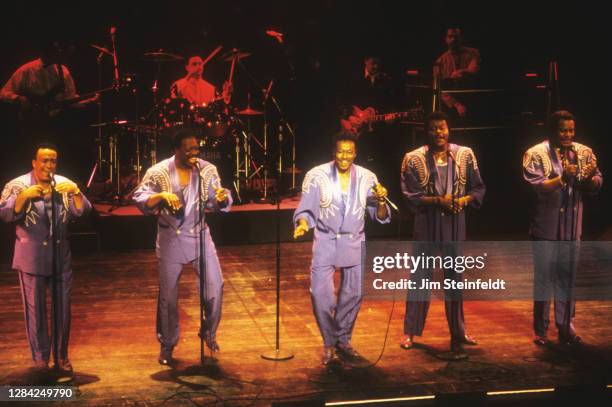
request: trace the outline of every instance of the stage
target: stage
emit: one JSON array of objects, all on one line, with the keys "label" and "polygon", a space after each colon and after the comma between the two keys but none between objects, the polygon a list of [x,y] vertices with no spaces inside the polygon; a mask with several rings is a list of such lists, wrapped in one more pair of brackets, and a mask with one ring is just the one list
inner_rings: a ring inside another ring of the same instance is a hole
[{"label": "stage", "polygon": [[[451,362],[440,360],[433,355],[448,348],[448,331],[442,302],[433,301],[424,335],[414,349],[406,351],[398,347],[403,325],[404,301],[375,301],[365,298],[355,327],[353,344],[371,364],[383,355],[375,366],[338,364],[326,369],[320,362],[322,342],[311,308],[309,286],[310,242],[282,243],[281,312],[281,349],[294,352],[293,360],[281,362],[263,361],[261,354],[275,348],[275,246],[271,244],[229,245],[217,247],[225,280],[222,318],[218,334],[221,351],[203,368],[198,367],[199,358],[197,282],[193,270],[185,268],[180,284],[181,337],[174,354],[180,363],[173,369],[158,365],[159,345],[155,337],[155,318],[157,291],[157,261],[153,250],[75,254],[70,354],[75,370],[74,384],[79,390],[78,400],[69,405],[125,405],[140,406],[163,405],[268,405],[273,402],[319,399],[329,403],[339,401],[514,390],[549,389],[561,386],[611,384],[612,360],[612,304],[608,302],[578,302],[576,328],[587,344],[574,350],[556,345],[540,349],[532,343],[532,305],[526,301],[465,302],[467,331],[479,340],[479,346],[466,348],[469,360]],[[21,299],[17,275],[5,263],[1,266],[0,287],[4,299],[0,314],[1,338],[0,385],[44,384],[48,377],[34,373],[24,329]],[[550,327],[551,339],[556,339],[555,331]],[[543,392],[541,397],[551,397],[551,393]]]}]

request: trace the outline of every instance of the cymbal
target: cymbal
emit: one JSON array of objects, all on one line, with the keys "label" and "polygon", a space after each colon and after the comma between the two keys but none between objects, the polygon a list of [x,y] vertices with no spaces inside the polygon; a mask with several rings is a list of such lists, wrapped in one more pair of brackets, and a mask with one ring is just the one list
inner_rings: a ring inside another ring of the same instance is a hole
[{"label": "cymbal", "polygon": [[182,60],[184,59],[182,56],[163,51],[164,50],[160,50],[155,52],[150,52],[144,53],[142,59],[146,61],[153,62],[170,62]]},{"label": "cymbal", "polygon": [[131,123],[127,120],[113,120],[115,121],[104,122],[92,124],[89,125],[89,127],[98,127],[117,126],[122,126],[130,124]]},{"label": "cymbal", "polygon": [[261,111],[256,110],[249,107],[246,108],[237,112],[235,112],[239,115],[254,116],[259,115],[263,115],[263,112]]},{"label": "cymbal", "polygon": [[235,48],[222,54],[220,58],[225,61],[230,62],[231,62],[237,55],[238,59],[243,59],[248,57],[252,55],[252,52],[241,51]]}]

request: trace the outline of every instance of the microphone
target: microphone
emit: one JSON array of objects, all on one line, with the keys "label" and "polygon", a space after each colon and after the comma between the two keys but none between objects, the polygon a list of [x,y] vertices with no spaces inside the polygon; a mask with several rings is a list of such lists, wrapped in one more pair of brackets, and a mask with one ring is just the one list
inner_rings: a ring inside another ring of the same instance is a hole
[{"label": "microphone", "polygon": [[54,189],[56,186],[55,174],[53,172],[49,172],[50,182],[51,187]]},{"label": "microphone", "polygon": [[[384,199],[387,204],[389,204],[389,206],[397,212],[399,212],[399,209],[396,204],[395,204],[386,196],[385,195]],[[376,184],[371,188],[373,188],[381,184]]]},{"label": "microphone", "polygon": [[201,165],[200,167],[199,157],[198,157],[195,162],[194,165],[195,167],[198,171],[199,173],[201,170]]}]

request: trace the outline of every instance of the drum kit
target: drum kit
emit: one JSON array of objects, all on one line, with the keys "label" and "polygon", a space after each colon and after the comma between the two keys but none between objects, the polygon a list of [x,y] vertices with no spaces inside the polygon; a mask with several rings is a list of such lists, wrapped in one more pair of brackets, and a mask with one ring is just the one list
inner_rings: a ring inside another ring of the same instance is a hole
[{"label": "drum kit", "polygon": [[[207,103],[195,104],[184,98],[167,96],[159,97],[158,84],[162,65],[183,61],[183,56],[161,50],[142,54],[142,60],[157,64],[157,76],[151,88],[153,95],[153,106],[147,115],[137,121],[117,120],[96,123],[90,126],[98,128],[98,158],[89,180],[90,185],[96,172],[106,178],[106,185],[112,185],[112,200],[118,204],[129,202],[132,193],[140,182],[146,169],[162,159],[172,155],[171,136],[180,128],[190,128],[199,141],[203,158],[216,164],[225,185],[233,188],[237,203],[243,203],[253,199],[266,200],[273,196],[268,189],[277,187],[271,175],[282,169],[282,162],[278,163],[278,168],[272,167],[270,149],[265,100],[269,98],[270,88],[262,90],[265,102],[261,111],[250,107],[250,93],[246,108],[239,109],[231,104],[231,97],[224,94]],[[236,66],[244,59],[250,57],[252,53],[236,49],[232,49],[218,56],[220,60],[231,63],[228,83],[231,90]],[[300,172],[295,166],[295,137],[290,126],[286,124],[285,129],[292,141],[291,168],[282,172],[291,174],[291,189],[295,190],[296,174]],[[219,53],[222,47],[218,46],[203,62],[203,66]],[[278,140],[282,140],[283,126],[279,126]],[[284,154],[280,146],[278,162]],[[262,129],[259,137],[257,129]]]}]

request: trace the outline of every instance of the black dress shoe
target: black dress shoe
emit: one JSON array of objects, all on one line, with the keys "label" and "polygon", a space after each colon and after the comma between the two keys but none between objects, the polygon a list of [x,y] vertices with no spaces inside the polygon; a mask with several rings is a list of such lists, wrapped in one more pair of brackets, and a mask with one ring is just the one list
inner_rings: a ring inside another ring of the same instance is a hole
[{"label": "black dress shoe", "polygon": [[172,354],[172,349],[164,348],[166,347],[162,346],[160,352],[160,354],[158,360],[159,364],[169,366],[173,364],[174,360]]},{"label": "black dress shoe", "polygon": [[335,355],[333,347],[324,347],[323,353],[322,356],[322,364],[326,366],[330,364],[334,359]]},{"label": "black dress shoe", "polygon": [[450,349],[451,352],[454,353],[461,354],[465,353],[465,351],[463,347],[463,342],[460,338],[459,340],[451,340]]},{"label": "black dress shoe", "polygon": [[461,344],[471,346],[475,346],[478,344],[476,340],[474,338],[467,335],[463,335],[465,336],[460,340]]},{"label": "black dress shoe", "polygon": [[63,372],[71,374],[73,373],[73,367],[70,360],[67,358],[63,359],[61,359],[58,364],[59,369]]},{"label": "black dress shoe", "polygon": [[[206,331],[205,330],[204,336],[204,340],[208,348],[213,352],[218,352],[220,351],[220,347],[215,339],[211,339],[210,334]],[[198,334],[198,338],[202,338],[202,332],[201,330]]]},{"label": "black dress shoe", "polygon": [[34,362],[35,368],[42,371],[47,370],[48,370],[48,361],[44,360],[35,360]]},{"label": "black dress shoe", "polygon": [[400,342],[400,347],[403,349],[408,350],[412,348],[414,346],[413,337],[409,335],[405,335]]},{"label": "black dress shoe", "polygon": [[559,336],[559,341],[561,344],[568,345],[579,345],[583,344],[583,341],[581,337],[575,334],[571,336],[567,337]]},{"label": "black dress shoe", "polygon": [[338,343],[336,346],[336,351],[338,355],[338,356],[342,357],[355,358],[359,358],[360,354],[350,345],[352,344],[346,344]]},{"label": "black dress shoe", "polygon": [[205,341],[206,344],[209,349],[213,352],[219,352],[220,350],[220,348],[216,340],[213,340],[209,338],[206,338]]},{"label": "black dress shoe", "polygon": [[536,336],[533,341],[536,345],[541,346],[548,346],[550,343],[549,339],[545,336]]}]

